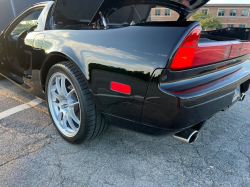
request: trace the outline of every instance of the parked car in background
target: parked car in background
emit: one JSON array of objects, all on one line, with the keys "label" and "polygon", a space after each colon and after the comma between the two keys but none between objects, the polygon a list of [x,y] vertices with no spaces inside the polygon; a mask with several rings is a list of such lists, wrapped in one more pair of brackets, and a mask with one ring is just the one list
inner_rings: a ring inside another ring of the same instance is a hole
[{"label": "parked car in background", "polygon": [[[244,93],[249,89],[250,69],[250,36],[247,28],[235,28],[212,31],[202,31],[199,22],[186,20],[209,0],[188,0],[184,1],[168,0],[134,0],[130,1],[98,0],[57,0],[35,4],[20,14],[0,35],[0,70],[2,74],[32,93],[47,100],[48,108],[56,128],[63,138],[72,143],[79,143],[91,140],[103,134],[107,129],[109,124],[120,122],[153,127],[167,131],[175,138],[189,144],[195,141],[199,131],[206,120],[218,112],[227,108],[238,101],[244,99]],[[166,7],[179,13],[178,21],[164,22],[155,22],[148,19],[151,9],[158,6]]]}]

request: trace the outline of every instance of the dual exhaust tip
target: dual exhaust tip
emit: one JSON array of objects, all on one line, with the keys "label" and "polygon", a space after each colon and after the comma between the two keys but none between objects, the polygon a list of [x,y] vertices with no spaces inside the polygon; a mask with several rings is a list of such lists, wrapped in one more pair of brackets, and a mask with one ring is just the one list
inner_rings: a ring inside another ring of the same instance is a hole
[{"label": "dual exhaust tip", "polygon": [[[172,135],[173,138],[184,143],[191,144],[195,142],[198,137],[199,131],[202,128],[206,121],[204,121],[200,123],[193,127],[194,128],[198,129],[196,130],[191,128],[185,129],[176,133],[177,134]],[[243,101],[245,99],[245,95],[246,94],[242,93],[240,98],[239,101]]]},{"label": "dual exhaust tip", "polygon": [[198,131],[190,128],[188,129],[186,129],[177,133],[171,136],[175,139],[184,143],[191,144],[196,141],[196,140],[198,137]]}]

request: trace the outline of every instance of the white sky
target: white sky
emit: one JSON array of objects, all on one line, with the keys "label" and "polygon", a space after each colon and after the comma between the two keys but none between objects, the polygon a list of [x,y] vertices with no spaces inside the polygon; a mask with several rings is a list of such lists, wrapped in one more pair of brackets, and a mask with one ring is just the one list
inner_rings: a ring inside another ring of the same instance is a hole
[{"label": "white sky", "polygon": [[250,0],[211,0],[207,3],[210,4],[212,3],[213,4],[250,4]]}]

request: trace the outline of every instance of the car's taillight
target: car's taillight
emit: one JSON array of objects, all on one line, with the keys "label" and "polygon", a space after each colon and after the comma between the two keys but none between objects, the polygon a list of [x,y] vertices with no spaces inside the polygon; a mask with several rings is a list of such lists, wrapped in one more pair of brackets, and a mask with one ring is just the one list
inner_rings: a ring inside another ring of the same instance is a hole
[{"label": "car's taillight", "polygon": [[194,56],[195,56],[192,65],[192,67],[195,67],[213,63],[220,61],[226,60],[229,57],[231,49],[231,43],[229,42],[215,42],[217,43],[203,44],[199,45],[196,49]]},{"label": "car's taillight", "polygon": [[249,52],[250,54],[250,42],[248,41],[237,41],[235,42],[230,42],[232,43],[232,47],[230,55],[229,59],[230,58],[232,58],[248,54]]},{"label": "car's taillight", "polygon": [[199,44],[199,41],[202,29],[200,26],[196,26],[186,37],[175,55],[170,67],[171,70],[181,70],[205,65],[210,64],[217,62],[244,55],[250,53],[250,42],[232,42],[226,41],[205,43]]},{"label": "car's taillight", "polygon": [[239,55],[244,55],[250,53],[250,42],[248,41],[244,42],[243,41],[243,45],[241,50],[241,54]]},{"label": "car's taillight", "polygon": [[184,40],[177,52],[172,63],[170,67],[171,70],[175,70],[184,69],[192,67],[193,62],[194,60],[196,49],[198,45],[199,40],[202,29],[200,26],[197,26],[190,32]]}]

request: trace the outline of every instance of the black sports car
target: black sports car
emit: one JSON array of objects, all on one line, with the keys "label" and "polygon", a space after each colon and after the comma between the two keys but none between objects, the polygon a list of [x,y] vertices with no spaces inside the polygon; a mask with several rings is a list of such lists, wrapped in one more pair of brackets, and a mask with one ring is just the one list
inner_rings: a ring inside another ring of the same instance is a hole
[{"label": "black sports car", "polygon": [[[250,33],[248,28],[231,28],[212,31],[203,31],[199,22],[186,20],[209,0],[72,0],[57,0],[35,4],[24,11],[7,26],[0,36],[0,70],[2,74],[20,85],[25,89],[38,96],[47,100],[49,111],[56,127],[63,138],[72,143],[79,143],[93,139],[99,136],[107,130],[109,124],[116,122],[123,122],[138,125],[143,125],[165,130],[175,138],[188,143],[195,141],[199,131],[206,120],[218,112],[226,109],[236,102],[244,99],[244,92],[248,91],[250,76]],[[150,10],[158,6],[169,8],[179,13],[178,21],[150,21]]]}]

